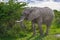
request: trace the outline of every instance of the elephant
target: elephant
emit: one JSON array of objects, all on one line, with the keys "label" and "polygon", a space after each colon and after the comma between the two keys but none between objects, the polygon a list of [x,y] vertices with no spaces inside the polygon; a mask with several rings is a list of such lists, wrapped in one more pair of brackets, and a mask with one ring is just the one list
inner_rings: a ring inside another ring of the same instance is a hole
[{"label": "elephant", "polygon": [[23,22],[24,19],[28,20],[32,22],[33,33],[35,36],[36,32],[35,24],[37,24],[39,29],[40,35],[43,36],[44,34],[42,27],[42,24],[45,24],[46,26],[46,30],[45,35],[48,35],[48,32],[49,30],[54,17],[54,11],[48,7],[26,7],[22,13],[22,17],[21,17],[19,22]]}]

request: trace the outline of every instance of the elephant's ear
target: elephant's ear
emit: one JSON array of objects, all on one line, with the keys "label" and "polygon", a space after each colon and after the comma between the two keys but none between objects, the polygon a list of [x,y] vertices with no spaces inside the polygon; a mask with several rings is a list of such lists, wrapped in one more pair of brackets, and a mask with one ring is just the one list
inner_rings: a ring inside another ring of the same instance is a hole
[{"label": "elephant's ear", "polygon": [[28,19],[29,20],[33,20],[39,17],[40,15],[40,11],[38,10],[34,10],[29,14]]}]

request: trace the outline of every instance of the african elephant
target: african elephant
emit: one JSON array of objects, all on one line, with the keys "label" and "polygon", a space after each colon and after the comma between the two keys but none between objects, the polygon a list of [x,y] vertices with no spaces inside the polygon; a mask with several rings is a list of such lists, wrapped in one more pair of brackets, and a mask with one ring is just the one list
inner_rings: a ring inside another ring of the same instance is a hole
[{"label": "african elephant", "polygon": [[45,35],[47,35],[51,25],[52,21],[54,17],[54,13],[53,10],[47,7],[42,7],[44,8],[38,7],[30,7],[32,8],[26,7],[28,8],[24,9],[23,13],[22,11],[22,16],[20,20],[21,23],[24,19],[31,21],[32,23],[32,27],[34,32],[33,33],[33,34],[37,34],[36,33],[35,29],[36,31],[35,27],[35,23],[39,24],[38,25],[38,26],[40,33],[41,36],[44,35],[42,28],[42,24],[45,24],[46,26],[46,30]]}]

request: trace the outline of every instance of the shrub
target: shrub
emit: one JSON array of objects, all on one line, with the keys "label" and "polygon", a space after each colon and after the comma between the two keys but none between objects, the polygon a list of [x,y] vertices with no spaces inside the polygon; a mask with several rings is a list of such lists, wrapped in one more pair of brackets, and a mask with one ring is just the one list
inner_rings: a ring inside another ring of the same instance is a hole
[{"label": "shrub", "polygon": [[[0,36],[2,37],[11,35],[10,36],[15,36],[15,34],[14,34],[17,30],[15,32],[13,28],[15,24],[15,21],[18,19],[20,19],[21,13],[22,12],[24,8],[23,7],[27,4],[23,2],[16,2],[16,3],[12,1],[10,1],[7,3],[0,2]],[[15,28],[16,29],[19,27]],[[17,32],[16,34],[18,34]],[[18,30],[18,32],[19,32],[19,31]],[[14,35],[12,35],[12,34],[13,34]]]}]

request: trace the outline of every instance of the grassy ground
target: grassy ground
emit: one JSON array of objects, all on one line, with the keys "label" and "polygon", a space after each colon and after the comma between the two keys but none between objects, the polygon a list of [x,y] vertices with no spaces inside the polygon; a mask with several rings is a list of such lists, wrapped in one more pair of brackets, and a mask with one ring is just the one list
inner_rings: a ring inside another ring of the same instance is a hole
[{"label": "grassy ground", "polygon": [[[37,35],[33,37],[32,34],[33,32],[27,34],[26,36],[22,36],[18,38],[10,38],[8,37],[0,38],[0,40],[60,40],[60,37],[57,37],[54,35],[59,34],[60,34],[60,28],[57,28],[52,26],[50,29],[49,34],[49,35],[44,37],[40,37],[39,33],[35,34]],[[37,30],[37,32],[38,32],[38,31]]]}]

